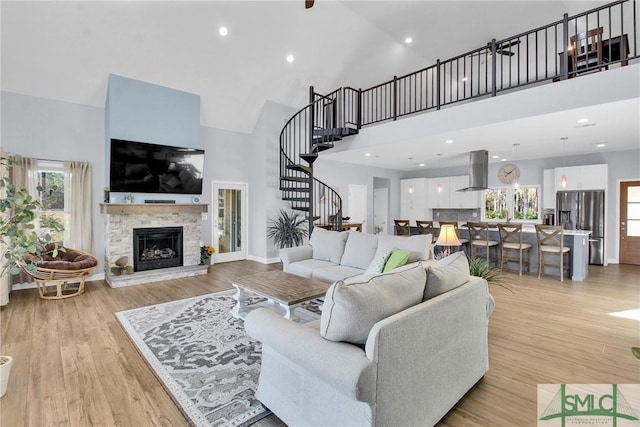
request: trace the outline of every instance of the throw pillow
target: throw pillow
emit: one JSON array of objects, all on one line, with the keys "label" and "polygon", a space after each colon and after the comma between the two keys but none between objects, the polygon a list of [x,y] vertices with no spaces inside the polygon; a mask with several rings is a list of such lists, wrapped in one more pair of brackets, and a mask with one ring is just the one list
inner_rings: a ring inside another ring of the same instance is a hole
[{"label": "throw pillow", "polygon": [[326,293],[321,316],[321,336],[332,341],[342,341],[360,345],[365,344],[370,330],[379,321],[421,302],[424,291],[426,273],[424,268],[418,262],[389,272],[371,276],[359,276],[343,280],[339,280],[332,284]]},{"label": "throw pillow", "polygon": [[470,277],[469,264],[466,254],[462,251],[453,254],[438,261],[434,264],[427,268],[426,272],[427,276],[427,280],[424,295],[424,300],[429,299],[451,290],[469,281]]},{"label": "throw pillow", "polygon": [[394,248],[391,253],[384,267],[383,272],[387,272],[393,270],[406,264],[409,258],[410,252],[405,250]]},{"label": "throw pillow", "polygon": [[377,248],[378,236],[373,234],[368,234],[356,231],[349,231],[343,255],[340,264],[344,266],[359,268],[364,270],[368,268],[374,258],[375,253]]},{"label": "throw pillow", "polygon": [[374,259],[368,267],[365,272],[365,274],[369,274],[382,273],[383,270],[388,259],[391,254],[391,250],[388,250],[379,257]]},{"label": "throw pillow", "polygon": [[378,245],[374,259],[376,259],[389,250],[396,248],[410,251],[408,263],[427,260],[430,259],[430,247],[432,243],[431,235],[398,236],[384,235],[378,235]]},{"label": "throw pillow", "polygon": [[328,261],[337,264],[339,264],[345,248],[345,243],[348,236],[348,232],[340,232],[327,230],[320,227],[314,227],[309,243],[312,247],[312,259]]}]

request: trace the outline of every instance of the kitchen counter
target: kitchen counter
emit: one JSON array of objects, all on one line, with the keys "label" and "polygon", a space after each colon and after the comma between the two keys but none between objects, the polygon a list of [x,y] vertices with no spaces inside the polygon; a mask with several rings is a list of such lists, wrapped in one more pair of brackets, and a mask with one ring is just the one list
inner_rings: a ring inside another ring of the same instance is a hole
[{"label": "kitchen counter", "polygon": [[[592,231],[588,230],[564,230],[564,246],[571,248],[571,267],[570,276],[573,281],[584,281],[588,274],[589,250],[588,240]],[[530,255],[531,264],[530,269],[532,273],[537,275],[538,255],[537,238],[534,224],[523,224],[523,243],[531,244]],[[490,239],[499,242],[499,235],[497,225],[491,223],[490,232]],[[461,238],[468,238],[468,234],[466,222],[459,222],[459,229]],[[557,268],[547,266],[545,269],[545,276],[555,275],[559,278],[559,273],[553,273]],[[439,228],[439,224],[434,221],[434,228]],[[510,268],[514,268],[512,263]]]}]

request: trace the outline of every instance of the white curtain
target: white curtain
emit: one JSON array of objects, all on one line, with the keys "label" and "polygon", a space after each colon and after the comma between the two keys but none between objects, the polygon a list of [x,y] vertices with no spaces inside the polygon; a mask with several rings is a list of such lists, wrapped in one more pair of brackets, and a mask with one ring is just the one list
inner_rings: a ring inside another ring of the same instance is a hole
[{"label": "white curtain", "polygon": [[[13,185],[18,188],[24,188],[28,190],[30,194],[36,198],[38,197],[37,186],[37,159],[17,156],[9,157],[13,164],[11,170],[10,178]],[[0,278],[0,306],[8,304],[11,285],[14,281],[21,281],[25,278],[17,279],[12,279],[8,273]],[[3,188],[0,197],[5,197],[5,189]],[[6,171],[3,169],[0,173],[5,176]],[[4,253],[4,249],[2,246],[0,253]]]},{"label": "white curtain", "polygon": [[92,197],[92,181],[91,164],[87,162],[68,161],[64,162],[65,180],[65,208],[70,214],[69,229],[69,241],[64,243],[66,246],[90,253],[94,251],[93,242],[92,211],[93,202]]}]

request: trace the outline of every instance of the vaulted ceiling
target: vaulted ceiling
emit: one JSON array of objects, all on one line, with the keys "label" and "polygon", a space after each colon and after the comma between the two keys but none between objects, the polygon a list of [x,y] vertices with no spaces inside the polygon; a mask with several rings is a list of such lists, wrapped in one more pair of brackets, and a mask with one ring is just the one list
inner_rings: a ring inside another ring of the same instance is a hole
[{"label": "vaulted ceiling", "polygon": [[[0,5],[2,28],[1,90],[99,107],[104,107],[108,74],[113,73],[201,95],[201,124],[207,126],[250,133],[265,100],[297,107],[305,106],[311,84],[321,93],[343,86],[365,88],[434,63],[437,58],[444,59],[483,45],[493,38],[500,39],[561,19],[563,13],[573,14],[607,3],[600,1],[341,1],[317,0],[313,8],[305,9],[303,1],[112,1],[105,2],[91,1],[2,1]],[[222,25],[228,29],[228,35],[222,37],[218,31]],[[286,55],[294,55],[294,62],[287,62]],[[413,43],[405,44],[405,37],[412,37]]]}]

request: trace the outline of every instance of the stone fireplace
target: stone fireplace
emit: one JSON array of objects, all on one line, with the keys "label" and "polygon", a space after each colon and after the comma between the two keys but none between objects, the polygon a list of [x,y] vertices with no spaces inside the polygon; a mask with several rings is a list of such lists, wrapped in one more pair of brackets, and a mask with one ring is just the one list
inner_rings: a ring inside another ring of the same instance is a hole
[{"label": "stone fireplace", "polygon": [[[200,265],[201,214],[207,211],[207,205],[151,204],[101,204],[105,225],[105,279],[112,288],[191,276],[207,273],[207,266]],[[131,274],[114,275],[111,270],[116,260],[123,256],[128,256],[130,265],[134,265],[135,272]],[[160,229],[164,229],[170,233],[159,233]],[[144,260],[139,260],[145,252]]]},{"label": "stone fireplace", "polygon": [[156,227],[154,228],[133,228],[133,260],[134,272],[165,268],[178,267],[183,265],[183,253],[182,249],[183,237],[183,227]]}]

